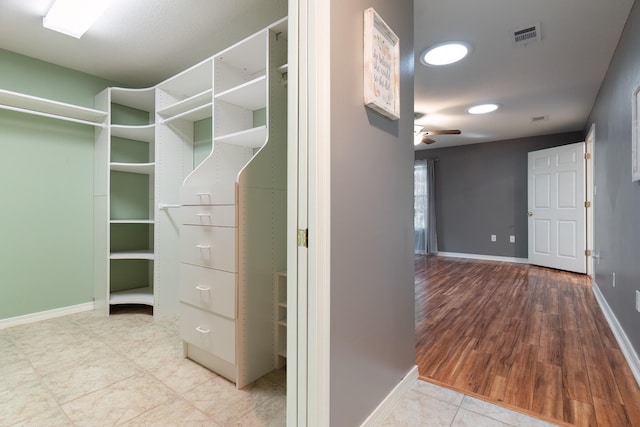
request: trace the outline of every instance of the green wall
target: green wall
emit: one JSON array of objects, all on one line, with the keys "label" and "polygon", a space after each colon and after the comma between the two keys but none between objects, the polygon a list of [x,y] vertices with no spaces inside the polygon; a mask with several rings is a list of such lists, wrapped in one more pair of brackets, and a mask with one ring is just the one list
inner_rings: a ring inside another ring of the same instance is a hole
[{"label": "green wall", "polygon": [[[93,300],[93,171],[94,129],[89,126],[81,125],[4,110],[0,111],[0,319],[22,315],[89,302]],[[106,87],[118,84],[89,75],[6,51],[0,49],[0,88],[92,108],[95,95]]]}]

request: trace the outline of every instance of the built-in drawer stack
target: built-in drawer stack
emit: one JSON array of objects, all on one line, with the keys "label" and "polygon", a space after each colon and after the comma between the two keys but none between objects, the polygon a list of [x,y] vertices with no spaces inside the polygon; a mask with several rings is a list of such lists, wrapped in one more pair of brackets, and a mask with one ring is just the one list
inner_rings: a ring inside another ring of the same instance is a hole
[{"label": "built-in drawer stack", "polygon": [[236,288],[238,270],[237,263],[237,232],[234,182],[228,184],[233,191],[212,188],[204,191],[192,192],[188,189],[183,193],[181,213],[181,274],[180,285],[181,319],[180,323],[181,335],[187,343],[195,346],[220,359],[219,363],[223,365],[227,364],[229,375],[235,371],[232,367],[236,360],[235,348]]}]

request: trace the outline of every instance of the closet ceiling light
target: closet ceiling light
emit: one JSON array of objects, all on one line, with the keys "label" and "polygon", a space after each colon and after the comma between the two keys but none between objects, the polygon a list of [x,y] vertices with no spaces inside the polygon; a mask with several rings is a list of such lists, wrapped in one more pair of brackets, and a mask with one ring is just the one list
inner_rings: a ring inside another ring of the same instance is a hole
[{"label": "closet ceiling light", "polygon": [[452,64],[461,60],[469,53],[470,47],[466,43],[458,42],[446,42],[444,43],[438,44],[424,51],[420,58],[421,62],[426,65],[436,66]]},{"label": "closet ceiling light", "polygon": [[77,38],[80,38],[107,8],[111,4],[113,0],[56,0],[47,14],[43,19],[43,27]]},{"label": "closet ceiling light", "polygon": [[469,114],[484,114],[492,112],[498,109],[500,107],[496,104],[484,104],[480,105],[477,105],[472,107],[467,110]]}]

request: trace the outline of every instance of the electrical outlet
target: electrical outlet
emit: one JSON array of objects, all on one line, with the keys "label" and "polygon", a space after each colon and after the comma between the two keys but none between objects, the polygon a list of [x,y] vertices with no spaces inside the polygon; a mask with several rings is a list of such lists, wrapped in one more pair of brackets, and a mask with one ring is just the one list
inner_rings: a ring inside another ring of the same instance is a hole
[{"label": "electrical outlet", "polygon": [[496,242],[497,240],[497,239],[496,235],[491,235],[491,242]]},{"label": "electrical outlet", "polygon": [[515,236],[513,235],[511,235],[509,239],[510,243],[515,243]]},{"label": "electrical outlet", "polygon": [[636,309],[639,313],[640,311],[640,291],[636,290]]},{"label": "electrical outlet", "polygon": [[613,272],[612,275],[612,285],[615,289],[616,283],[616,279],[615,272]]}]

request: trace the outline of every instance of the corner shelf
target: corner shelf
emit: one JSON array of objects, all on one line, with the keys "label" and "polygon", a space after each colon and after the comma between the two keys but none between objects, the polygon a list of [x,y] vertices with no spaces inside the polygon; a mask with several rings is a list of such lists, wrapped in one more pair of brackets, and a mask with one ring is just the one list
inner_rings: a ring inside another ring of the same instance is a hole
[{"label": "corner shelf", "polygon": [[117,252],[110,252],[109,258],[113,260],[138,259],[145,260],[154,260],[154,254],[152,250],[148,249],[141,250],[137,250]]},{"label": "corner shelf", "polygon": [[154,173],[155,163],[124,163],[114,162],[110,164],[110,170],[115,171],[148,175],[152,175]]},{"label": "corner shelf", "polygon": [[153,306],[154,302],[153,288],[149,286],[122,291],[119,291],[110,293],[109,302],[111,305],[124,304],[141,304]]},{"label": "corner shelf", "polygon": [[111,125],[111,136],[134,140],[148,142],[153,142],[155,134],[155,124],[151,124],[149,125],[138,126],[122,125]]},{"label": "corner shelf", "polygon": [[104,127],[107,116],[107,112],[46,99],[42,98],[0,89],[0,109],[4,109],[14,111],[46,117],[98,127]]}]

